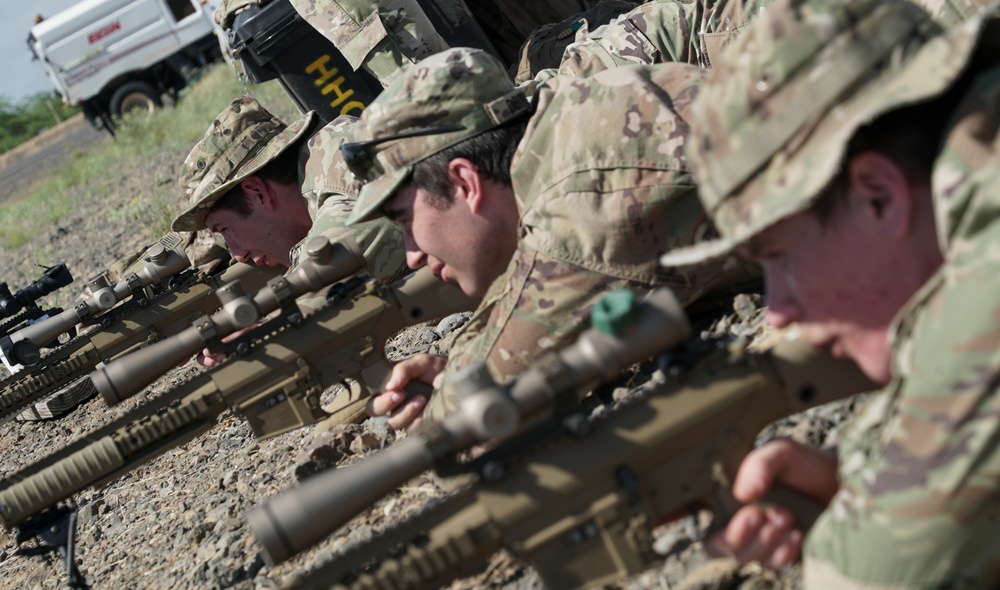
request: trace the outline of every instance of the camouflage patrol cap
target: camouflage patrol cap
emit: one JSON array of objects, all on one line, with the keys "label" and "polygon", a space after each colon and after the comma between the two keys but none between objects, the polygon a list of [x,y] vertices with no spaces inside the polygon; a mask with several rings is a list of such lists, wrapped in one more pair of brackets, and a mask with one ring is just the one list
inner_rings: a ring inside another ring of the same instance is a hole
[{"label": "camouflage patrol cap", "polygon": [[975,49],[981,19],[973,19],[945,34],[924,10],[904,0],[794,0],[777,2],[722,54],[694,106],[688,153],[698,184],[700,198],[723,238],[672,251],[660,260],[667,267],[694,264],[726,253],[777,222],[807,209],[818,199],[838,171],[849,141],[858,129],[894,109],[930,99],[944,92],[958,78]]},{"label": "camouflage patrol cap", "polygon": [[194,231],[205,228],[205,219],[210,208],[234,186],[272,161],[289,148],[297,144],[314,127],[319,118],[315,112],[309,112],[290,126],[273,116],[251,96],[241,96],[230,103],[211,124],[202,140],[196,144],[185,160],[178,183],[191,204],[172,224],[174,231]]},{"label": "camouflage patrol cap", "polygon": [[348,223],[353,224],[379,216],[381,207],[410,175],[413,165],[447,148],[513,120],[529,112],[530,106],[524,94],[512,84],[503,66],[489,54],[477,49],[459,48],[435,54],[419,62],[392,83],[365,109],[357,125],[353,143],[344,144],[341,148],[348,165],[356,176],[366,182]]}]

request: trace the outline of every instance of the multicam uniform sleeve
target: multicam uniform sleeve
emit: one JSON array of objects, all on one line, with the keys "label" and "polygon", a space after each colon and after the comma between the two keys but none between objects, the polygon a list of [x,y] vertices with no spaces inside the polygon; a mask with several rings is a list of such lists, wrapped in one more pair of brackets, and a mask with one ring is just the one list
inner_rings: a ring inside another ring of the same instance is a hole
[{"label": "multicam uniform sleeve", "polygon": [[[303,254],[303,246],[311,237],[324,236],[334,243],[348,235],[355,240],[365,256],[368,273],[374,278],[392,281],[405,275],[407,271],[402,233],[398,225],[384,218],[348,226],[346,222],[352,211],[361,185],[349,171],[340,153],[339,146],[345,139],[356,119],[348,116],[341,116],[317,132],[308,142],[306,159],[301,174],[303,196],[307,202],[314,223],[306,238],[293,249],[291,256],[293,267],[297,266]],[[307,307],[316,308],[315,301]],[[300,299],[300,307],[304,300]]]},{"label": "multicam uniform sleeve", "polygon": [[678,62],[709,68],[713,56],[740,33],[752,17],[770,0],[699,0],[690,2],[677,0],[653,0],[621,16],[607,25],[592,32],[585,39],[567,47],[559,70],[560,74],[582,77],[611,68],[624,65]]},{"label": "multicam uniform sleeve", "polygon": [[813,587],[860,588],[995,588],[1000,586],[1000,322],[1000,168],[997,146],[1000,106],[1000,69],[995,69],[970,96],[934,168],[934,189],[939,235],[947,245],[946,261],[938,276],[898,316],[893,336],[895,381],[884,398],[864,411],[846,434],[840,449],[840,490],[808,537],[805,552],[807,582]]},{"label": "multicam uniform sleeve", "polygon": [[386,86],[401,72],[424,57],[443,50],[449,47],[432,26],[417,0],[291,0],[292,6],[305,20],[333,43],[355,70],[365,69]]}]

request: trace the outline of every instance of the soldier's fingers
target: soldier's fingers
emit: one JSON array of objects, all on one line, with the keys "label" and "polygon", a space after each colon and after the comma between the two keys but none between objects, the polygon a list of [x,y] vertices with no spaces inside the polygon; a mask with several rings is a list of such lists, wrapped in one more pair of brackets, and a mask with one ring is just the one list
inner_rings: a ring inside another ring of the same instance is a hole
[{"label": "soldier's fingers", "polygon": [[719,557],[730,556],[739,558],[755,540],[766,520],[763,509],[755,505],[749,505],[741,508],[735,513],[722,531],[711,536],[705,543],[706,552],[713,557]]},{"label": "soldier's fingers", "polygon": [[227,357],[227,355],[223,353],[213,353],[206,348],[197,355],[197,362],[203,366],[208,367],[213,367],[223,362]]},{"label": "soldier's fingers", "polygon": [[412,380],[417,378],[421,378],[429,372],[434,372],[430,377],[432,379],[437,373],[435,369],[438,362],[437,357],[424,353],[405,359],[394,365],[391,373],[390,378],[386,384],[386,390],[401,389]]},{"label": "soldier's fingers", "polygon": [[789,565],[798,559],[801,552],[801,546],[804,535],[799,529],[792,529],[786,537],[779,543],[775,546],[770,558],[765,562],[761,562],[764,567],[770,569],[780,569]]},{"label": "soldier's fingers", "polygon": [[409,428],[414,421],[422,416],[422,414],[428,400],[426,397],[418,395],[412,398],[389,413],[389,418],[388,422],[390,426],[397,430]]},{"label": "soldier's fingers", "polygon": [[837,461],[834,455],[826,451],[786,439],[777,439],[750,452],[741,464],[733,485],[733,497],[742,502],[750,502],[760,499],[777,482],[790,489],[825,505],[836,492],[839,486],[837,479]]},{"label": "soldier's fingers", "polygon": [[740,551],[735,554],[742,564],[751,561],[759,561],[762,566],[772,569],[780,568],[784,564],[778,565],[780,561],[775,554],[778,547],[782,547],[789,542],[790,536],[793,531],[791,515],[783,510],[768,509],[764,513],[764,521],[759,530],[758,534]]},{"label": "soldier's fingers", "polygon": [[787,440],[779,439],[764,445],[750,452],[741,463],[733,484],[732,494],[739,502],[749,502],[761,499],[772,486],[775,480],[787,467],[795,452],[793,446],[798,443]]},{"label": "soldier's fingers", "polygon": [[421,413],[421,415],[415,418],[410,424],[407,428],[407,432],[411,432],[420,426],[423,422],[423,418]]},{"label": "soldier's fingers", "polygon": [[388,391],[371,397],[366,403],[366,411],[371,416],[382,416],[387,414],[398,407],[405,400],[405,393],[400,391]]}]

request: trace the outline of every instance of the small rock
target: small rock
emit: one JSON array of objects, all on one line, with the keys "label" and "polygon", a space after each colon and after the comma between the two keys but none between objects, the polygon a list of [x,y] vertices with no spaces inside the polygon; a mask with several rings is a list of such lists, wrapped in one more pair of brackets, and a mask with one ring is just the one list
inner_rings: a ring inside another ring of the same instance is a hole
[{"label": "small rock", "polygon": [[752,320],[763,305],[759,295],[753,294],[738,294],[734,299],[734,310],[739,317],[744,322],[748,322]]},{"label": "small rock", "polygon": [[453,314],[442,319],[435,328],[435,331],[443,337],[458,329],[466,324],[471,316],[471,314],[466,312]]},{"label": "small rock", "polygon": [[354,439],[354,435],[341,429],[334,431],[325,431],[316,436],[295,458],[295,475],[297,479],[301,480],[334,466],[350,452],[351,443]]},{"label": "small rock", "polygon": [[195,553],[195,557],[198,562],[207,563],[214,559],[218,553],[216,549],[212,544],[206,543],[201,546]]},{"label": "small rock", "polygon": [[385,436],[381,436],[378,433],[367,431],[361,433],[353,439],[350,445],[350,452],[355,455],[365,455],[369,450],[378,449],[384,447],[386,443]]},{"label": "small rock", "polygon": [[630,392],[629,388],[625,387],[618,387],[613,390],[612,395],[612,399],[615,401],[620,401],[628,396]]},{"label": "small rock", "polygon": [[653,550],[659,555],[664,556],[680,552],[689,547],[692,543],[691,537],[681,533],[673,532],[669,532],[656,539],[653,545]]},{"label": "small rock", "polygon": [[77,515],[77,526],[89,524],[97,514],[97,507],[93,504],[88,504],[79,508]]}]

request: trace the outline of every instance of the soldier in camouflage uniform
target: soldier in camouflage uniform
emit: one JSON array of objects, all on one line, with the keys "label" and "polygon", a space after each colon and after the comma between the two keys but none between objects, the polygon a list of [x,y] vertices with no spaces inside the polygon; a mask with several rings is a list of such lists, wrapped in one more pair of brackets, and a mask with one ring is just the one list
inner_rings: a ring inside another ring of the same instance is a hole
[{"label": "soldier in camouflage uniform", "polygon": [[334,241],[348,235],[353,236],[366,256],[369,274],[377,278],[396,278],[405,267],[400,231],[392,224],[383,220],[346,229],[346,220],[351,211],[360,187],[344,166],[339,148],[354,119],[342,117],[316,132],[320,120],[312,112],[288,126],[272,115],[252,97],[242,96],[232,101],[213,122],[200,142],[194,146],[184,163],[179,183],[190,205],[171,225],[176,231],[194,231],[207,228],[222,235],[234,256],[240,261],[273,266],[293,266],[297,263],[302,244],[315,235],[324,235]]},{"label": "soldier in camouflage uniform", "polygon": [[[610,289],[626,287],[642,291],[665,284],[673,288],[683,303],[691,303],[726,280],[746,280],[745,267],[723,271],[721,262],[681,272],[662,272],[657,256],[679,245],[691,244],[711,230],[704,220],[683,155],[687,109],[705,72],[685,65],[670,64],[652,69],[622,69],[586,81],[560,79],[541,89],[533,116],[525,99],[506,77],[500,64],[484,52],[462,49],[439,54],[420,63],[373,102],[359,120],[358,144],[345,144],[349,165],[368,180],[350,222],[385,214],[403,226],[409,265],[427,265],[443,278],[484,299],[465,330],[452,345],[448,373],[476,360],[485,360],[498,380],[521,371],[542,352],[567,344],[586,326],[589,308]],[[377,416],[392,410],[391,425],[400,427],[421,414],[425,401],[419,397],[402,406],[402,386],[414,377],[431,382],[445,363],[425,356],[397,364],[386,393],[373,399],[368,408]],[[447,387],[432,398],[429,415],[438,417],[454,405]],[[501,160],[510,176],[491,168],[489,154],[515,152],[517,156]],[[488,156],[477,156],[477,143]]]},{"label": "soldier in camouflage uniform", "polygon": [[[216,118],[185,160],[179,182],[190,206],[173,221],[173,230],[194,231],[206,228],[221,235],[232,253],[239,261],[271,266],[296,266],[302,254],[302,245],[312,237],[322,235],[334,242],[349,235],[356,241],[366,258],[368,272],[374,277],[391,281],[403,275],[405,268],[401,233],[395,225],[382,220],[346,228],[346,220],[351,212],[360,187],[346,169],[339,148],[355,119],[343,116],[316,132],[320,120],[312,111],[288,127],[249,96],[242,96],[233,100]],[[223,360],[226,355],[205,350],[198,360],[210,367]],[[308,297],[299,299],[300,308],[313,309],[322,302]]]},{"label": "soldier in camouflage uniform", "polygon": [[720,240],[667,254],[665,264],[695,263],[738,249],[764,266],[769,320],[778,327],[796,323],[808,341],[854,359],[867,375],[888,385],[844,430],[835,456],[788,441],[775,441],[751,453],[740,467],[732,492],[742,502],[754,501],[776,482],[830,504],[804,540],[784,508],[746,505],[708,545],[710,551],[778,568],[803,553],[806,586],[837,588],[996,588],[1000,583],[1000,300],[1000,89],[1000,15],[995,9],[943,33],[926,12],[908,2],[877,0],[795,0],[775,3],[714,65],[715,69],[695,105],[689,152],[703,203],[723,235]]},{"label": "soldier in camouflage uniform", "polygon": [[575,14],[561,21],[544,25],[534,30],[521,45],[518,61],[511,66],[509,73],[515,84],[521,85],[536,78],[542,70],[558,68],[563,59],[563,55],[567,47],[578,40],[586,38],[593,31],[635,8],[642,3],[629,0],[601,0],[598,4],[584,12]]}]

